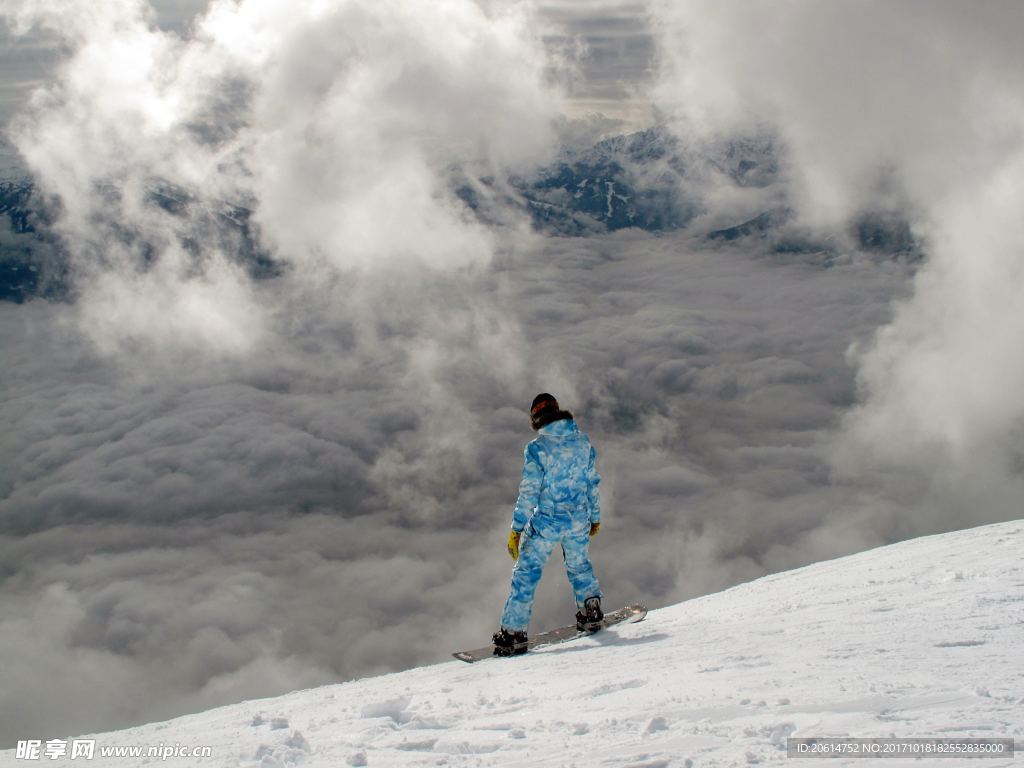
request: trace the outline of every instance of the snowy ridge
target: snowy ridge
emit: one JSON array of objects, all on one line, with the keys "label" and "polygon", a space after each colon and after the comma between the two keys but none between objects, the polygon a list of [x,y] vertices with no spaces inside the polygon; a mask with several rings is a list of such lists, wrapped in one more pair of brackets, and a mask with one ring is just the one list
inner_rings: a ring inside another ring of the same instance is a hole
[{"label": "snowy ridge", "polygon": [[[635,768],[765,765],[863,766],[877,762],[863,759],[790,760],[784,751],[787,736],[924,737],[1012,737],[1024,741],[1024,520],[913,540],[775,575],[648,614],[647,620],[521,657],[467,665],[457,661],[249,702],[95,737],[97,746],[211,745],[213,758],[141,759],[16,760],[13,750],[0,753],[0,765],[181,766],[631,766]],[[978,760],[943,759],[938,765],[1011,766],[1013,758]],[[927,766],[930,761],[886,759],[882,766]]]}]

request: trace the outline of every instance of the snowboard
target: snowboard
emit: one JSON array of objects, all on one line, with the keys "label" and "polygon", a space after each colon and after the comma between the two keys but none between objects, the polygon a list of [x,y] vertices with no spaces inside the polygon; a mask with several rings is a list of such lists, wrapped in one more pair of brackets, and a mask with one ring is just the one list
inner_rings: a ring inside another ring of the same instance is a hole
[{"label": "snowboard", "polygon": [[[528,637],[527,650],[558,644],[578,638],[591,635],[592,631],[579,631],[575,624],[563,627]],[[605,628],[622,623],[635,623],[643,620],[648,612],[643,604],[633,604],[605,614],[601,624]],[[460,651],[452,654],[455,658],[468,663],[472,663],[494,657],[493,653],[494,645],[467,651]]]}]

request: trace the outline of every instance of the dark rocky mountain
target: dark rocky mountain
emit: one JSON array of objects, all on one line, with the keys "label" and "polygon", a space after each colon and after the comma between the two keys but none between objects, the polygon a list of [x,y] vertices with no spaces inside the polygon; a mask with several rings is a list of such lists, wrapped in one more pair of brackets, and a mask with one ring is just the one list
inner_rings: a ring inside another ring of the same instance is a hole
[{"label": "dark rocky mountain", "polygon": [[0,300],[18,302],[34,297],[59,298],[67,293],[67,260],[61,256],[61,251],[52,232],[52,222],[44,213],[45,208],[37,198],[32,182],[26,179],[0,181]]},{"label": "dark rocky mountain", "polygon": [[[774,181],[778,172],[770,140],[738,140],[725,143],[699,155],[685,148],[677,137],[661,126],[636,133],[608,138],[585,150],[566,150],[559,161],[529,178],[512,178],[502,200],[525,206],[537,228],[565,236],[581,236],[633,227],[648,231],[666,231],[686,228],[704,208],[698,192],[708,173],[721,173],[738,186],[766,186]],[[481,205],[481,190],[463,186],[458,193],[473,208],[487,218],[485,205]]]},{"label": "dark rocky mountain", "polygon": [[[42,200],[30,179],[0,181],[0,300],[20,303],[30,298],[65,299],[71,295],[72,284],[71,271],[66,244],[55,227],[55,203]],[[201,243],[230,254],[256,278],[270,277],[279,273],[279,267],[259,245],[251,221],[251,211],[243,206],[225,203],[212,206],[184,190],[165,183],[154,183],[148,191],[148,202],[156,208],[185,223],[179,235],[179,244],[199,261],[202,257]],[[141,269],[152,258],[153,248],[140,233],[112,225],[109,234],[138,253]],[[115,200],[118,194],[117,189],[101,190],[103,196]]]},{"label": "dark rocky mountain", "polygon": [[[778,162],[772,140],[764,138],[733,140],[697,150],[686,147],[666,129],[658,127],[637,133],[609,138],[583,150],[565,150],[559,160],[530,177],[454,181],[455,193],[484,221],[496,224],[508,219],[509,209],[526,212],[536,228],[557,236],[584,236],[631,228],[655,232],[685,229],[707,208],[700,194],[710,176],[739,188],[765,188],[778,181]],[[21,302],[33,297],[68,298],[72,283],[66,248],[53,225],[53,208],[43,202],[29,179],[0,180],[0,300]],[[155,180],[147,190],[150,205],[182,224],[178,235],[181,246],[200,263],[205,248],[213,247],[231,255],[257,279],[279,275],[281,267],[260,245],[249,208],[239,203],[205,201],[187,190]],[[809,234],[795,223],[795,214],[787,207],[777,207],[705,234],[709,242],[725,244],[757,238],[770,253],[827,256],[836,248],[831,239]],[[863,250],[882,254],[913,255],[919,251],[906,221],[892,212],[866,212],[851,223],[846,241]],[[133,247],[144,270],[154,250],[143,234],[113,227],[109,235]],[[119,192],[112,188],[105,191],[115,201]]]}]

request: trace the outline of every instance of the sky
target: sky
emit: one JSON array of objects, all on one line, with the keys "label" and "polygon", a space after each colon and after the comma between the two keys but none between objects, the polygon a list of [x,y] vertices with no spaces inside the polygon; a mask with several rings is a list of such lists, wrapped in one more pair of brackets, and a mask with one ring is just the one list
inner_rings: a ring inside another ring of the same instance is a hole
[{"label": "sky", "polygon": [[[573,119],[602,114],[609,122],[604,130],[644,128],[654,122],[651,104],[644,91],[654,75],[654,42],[649,28],[646,5],[643,0],[604,0],[582,3],[565,0],[542,0],[537,3],[538,31],[552,52],[572,59],[577,70],[570,78],[570,101],[565,113]],[[0,27],[0,123],[6,123],[27,100],[33,88],[47,81],[60,56],[60,43],[50,34],[38,31],[31,34],[15,36]],[[209,0],[153,0],[150,5],[161,28],[186,36],[194,19],[206,9]]]},{"label": "sky", "polygon": [[[48,200],[71,257],[75,301],[0,305],[5,367],[0,374],[0,657],[0,743],[118,727],[283,691],[441,660],[495,630],[511,565],[504,548],[534,394],[550,390],[577,418],[598,448],[605,522],[592,552],[608,605],[643,600],[654,608],[792,567],[919,535],[1019,517],[1024,491],[1024,368],[1016,349],[1024,328],[1020,209],[1024,156],[1024,61],[1012,32],[1024,19],[1017,3],[789,3],[691,2],[521,5],[495,2],[218,2],[195,24],[196,4],[8,0],[3,54],[8,136]],[[689,148],[686,180],[703,210],[684,232],[555,237],[536,231],[500,195],[506,178],[534,174],[572,142],[644,125],[654,116]],[[779,253],[766,241],[710,242],[705,233],[784,204],[825,250]],[[740,186],[709,159],[724,140],[767,135],[778,148],[778,173],[767,187]],[[228,201],[248,205],[257,237],[281,267],[277,278],[254,281],[235,257],[240,244],[212,233],[209,221]],[[856,250],[848,224],[866,211],[905,217],[924,251],[921,261]],[[534,624],[563,624],[574,611],[556,561],[542,582]],[[464,182],[493,197],[489,222],[473,215],[452,190]],[[193,196],[180,217],[146,202],[167,183]]]}]

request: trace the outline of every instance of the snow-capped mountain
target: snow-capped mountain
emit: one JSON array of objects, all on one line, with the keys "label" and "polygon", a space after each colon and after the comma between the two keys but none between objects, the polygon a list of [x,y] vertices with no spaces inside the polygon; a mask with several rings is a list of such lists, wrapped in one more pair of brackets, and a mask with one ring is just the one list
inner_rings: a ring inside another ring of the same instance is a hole
[{"label": "snow-capped mountain", "polygon": [[[171,766],[626,766],[650,768],[787,764],[787,737],[937,738],[1024,738],[1024,520],[917,539],[767,577],[721,592],[651,612],[646,620],[511,659],[493,659],[470,666],[456,661],[224,707],[163,722],[95,736],[93,767],[156,764]],[[101,755],[102,749],[191,749],[209,746],[211,757],[126,758]],[[0,766],[33,765],[9,750],[0,753]],[[932,765],[918,758],[886,759],[891,767]],[[991,768],[1012,766],[1012,754],[984,761]],[[875,764],[857,758],[828,760],[830,766]],[[60,756],[46,765],[73,766],[85,761]],[[45,734],[59,746],[81,736]],[[934,763],[952,768],[969,762],[953,758]],[[469,647],[482,638],[466,637]]]},{"label": "snow-capped mountain", "polygon": [[561,234],[577,235],[595,231],[611,231],[631,227],[652,231],[684,228],[700,210],[699,201],[691,188],[692,180],[687,177],[688,165],[677,139],[663,129],[654,128],[636,134],[609,138],[584,151],[568,150],[558,162],[544,169],[531,181],[516,180],[515,185],[526,202],[533,220],[538,227],[551,229]]},{"label": "snow-capped mountain", "polygon": [[684,229],[705,209],[701,193],[711,173],[739,187],[765,187],[776,181],[778,171],[773,144],[769,139],[739,139],[699,148],[687,147],[665,127],[655,127],[636,133],[608,138],[586,149],[566,148],[557,161],[528,178],[512,177],[506,187],[488,179],[476,184],[464,184],[457,189],[461,198],[484,218],[488,218],[487,198],[499,197],[502,203],[520,206],[540,230],[559,235],[577,236],[632,228],[655,232]]}]

